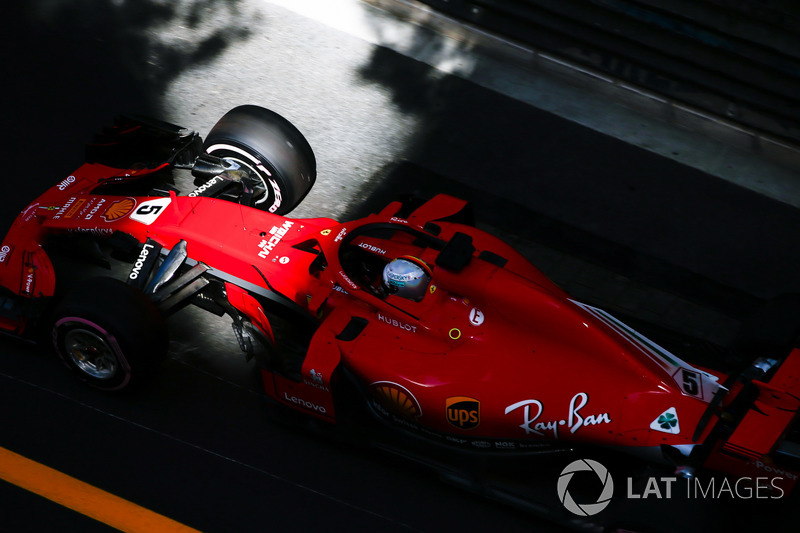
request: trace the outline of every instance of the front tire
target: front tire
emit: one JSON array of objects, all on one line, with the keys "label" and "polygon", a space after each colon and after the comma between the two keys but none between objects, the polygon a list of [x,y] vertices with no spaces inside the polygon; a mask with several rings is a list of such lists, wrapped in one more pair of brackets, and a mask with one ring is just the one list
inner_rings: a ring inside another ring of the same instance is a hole
[{"label": "front tire", "polygon": [[121,391],[139,383],[152,373],[167,353],[168,339],[165,321],[158,310],[144,294],[121,281],[110,278],[94,278],[80,284],[62,300],[55,310],[52,325],[52,338],[55,350],[62,361],[82,381],[98,389],[109,391]]},{"label": "front tire", "polygon": [[257,193],[253,199],[253,207],[280,215],[288,214],[307,195],[316,180],[316,160],[310,145],[300,131],[286,119],[272,111],[255,105],[244,105],[232,109],[221,118],[210,131],[203,145],[206,153],[235,163],[248,169],[258,182]]}]

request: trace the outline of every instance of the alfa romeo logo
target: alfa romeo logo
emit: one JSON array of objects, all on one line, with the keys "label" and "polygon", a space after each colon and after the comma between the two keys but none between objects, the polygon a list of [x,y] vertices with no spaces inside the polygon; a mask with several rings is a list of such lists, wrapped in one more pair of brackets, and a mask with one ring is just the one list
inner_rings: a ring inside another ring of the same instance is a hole
[{"label": "alfa romeo logo", "polygon": [[661,428],[668,431],[675,427],[677,423],[677,418],[671,413],[667,412],[658,417],[657,422]]},{"label": "alfa romeo logo", "polygon": [[[614,490],[613,480],[609,472],[603,465],[596,461],[588,459],[579,459],[567,465],[561,473],[557,485],[557,490],[560,501],[568,511],[580,516],[592,516],[602,511],[610,502]],[[573,498],[569,492],[568,487],[575,473],[583,471],[590,471],[595,473],[603,485],[602,491],[596,502],[592,503],[578,504]]]}]

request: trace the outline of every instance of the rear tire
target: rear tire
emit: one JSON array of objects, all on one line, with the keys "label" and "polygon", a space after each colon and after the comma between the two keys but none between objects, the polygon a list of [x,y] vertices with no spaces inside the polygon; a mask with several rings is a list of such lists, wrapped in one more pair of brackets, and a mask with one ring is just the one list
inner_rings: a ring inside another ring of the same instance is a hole
[{"label": "rear tire", "polygon": [[234,162],[248,169],[259,181],[259,193],[253,199],[253,207],[280,215],[285,215],[295,208],[310,190],[316,180],[316,160],[310,145],[299,130],[287,120],[273,111],[255,105],[244,105],[232,109],[219,120],[206,137],[203,147],[208,154]]},{"label": "rear tire", "polygon": [[57,354],[70,370],[82,381],[98,389],[109,391],[120,391],[134,386],[151,374],[166,355],[168,344],[167,328],[164,319],[149,299],[141,292],[116,279],[110,278],[93,278],[80,284],[62,300],[55,310],[52,323],[52,340]]}]

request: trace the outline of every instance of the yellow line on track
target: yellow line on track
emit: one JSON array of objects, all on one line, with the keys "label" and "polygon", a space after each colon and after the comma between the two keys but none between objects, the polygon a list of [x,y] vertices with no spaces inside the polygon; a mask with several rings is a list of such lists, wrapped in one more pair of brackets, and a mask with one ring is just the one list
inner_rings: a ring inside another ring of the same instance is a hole
[{"label": "yellow line on track", "polygon": [[13,484],[124,532],[195,532],[198,531],[60,472],[0,447],[0,478]]}]

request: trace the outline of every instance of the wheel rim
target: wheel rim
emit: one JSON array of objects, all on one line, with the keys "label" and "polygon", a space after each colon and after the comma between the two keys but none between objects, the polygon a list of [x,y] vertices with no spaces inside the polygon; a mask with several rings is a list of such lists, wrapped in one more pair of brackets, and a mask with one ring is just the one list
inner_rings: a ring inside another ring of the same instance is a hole
[{"label": "wheel rim", "polygon": [[231,161],[248,168],[251,172],[251,174],[257,177],[261,184],[261,188],[263,192],[259,195],[253,197],[253,205],[260,205],[269,199],[269,185],[261,172],[248,162],[234,157],[223,157],[223,159]]},{"label": "wheel rim", "polygon": [[67,332],[64,337],[64,347],[67,356],[76,367],[89,376],[99,379],[107,379],[112,377],[116,374],[119,367],[119,362],[113,349],[106,339],[94,332],[83,328],[75,328]]},{"label": "wheel rim", "polygon": [[[249,169],[251,175],[257,177],[261,184],[262,194],[253,197],[253,206],[259,205],[267,201],[270,196],[270,184],[267,183],[267,179],[258,167],[257,160],[249,161],[235,155],[238,150],[243,155],[252,158],[253,156],[249,155],[243,150],[234,146],[215,144],[206,152],[211,155],[215,154],[225,160]],[[269,171],[265,170],[263,171],[270,175]]]}]

